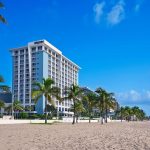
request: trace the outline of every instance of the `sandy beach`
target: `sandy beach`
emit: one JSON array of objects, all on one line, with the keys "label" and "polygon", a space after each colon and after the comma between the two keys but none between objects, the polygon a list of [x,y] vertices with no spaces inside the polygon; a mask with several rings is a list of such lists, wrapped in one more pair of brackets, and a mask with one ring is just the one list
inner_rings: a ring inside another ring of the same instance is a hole
[{"label": "sandy beach", "polygon": [[131,122],[129,123],[125,122],[123,123],[110,123],[103,125],[98,124],[100,123],[90,123],[92,124],[85,123],[81,123],[74,125],[64,123],[60,123],[51,125],[29,124],[7,125],[0,125],[0,150],[80,150],[78,149],[85,150],[124,150],[150,150],[150,122]]}]

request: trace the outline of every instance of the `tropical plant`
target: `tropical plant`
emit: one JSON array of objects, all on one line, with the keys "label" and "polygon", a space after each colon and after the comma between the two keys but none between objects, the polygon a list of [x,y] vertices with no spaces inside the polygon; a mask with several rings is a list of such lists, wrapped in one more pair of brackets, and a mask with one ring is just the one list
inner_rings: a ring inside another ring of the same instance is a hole
[{"label": "tropical plant", "polygon": [[135,106],[131,108],[132,110],[132,112],[134,116],[133,115],[134,118],[133,119],[137,121],[138,120],[143,120],[145,117],[146,116],[144,111],[137,106]]},{"label": "tropical plant", "polygon": [[55,114],[56,117],[57,115],[57,110],[55,106],[51,105],[47,105],[47,110],[50,114],[51,120]]},{"label": "tropical plant", "polygon": [[114,110],[116,109],[117,103],[115,98],[114,97],[114,93],[107,93],[106,91],[105,98],[105,121],[107,124],[108,113],[111,109]]},{"label": "tropical plant", "polygon": [[2,117],[2,108],[6,107],[5,106],[5,105],[4,101],[0,100],[0,104],[1,114]]},{"label": "tropical plant", "polygon": [[37,103],[39,99],[43,96],[45,97],[45,125],[47,122],[47,107],[46,107],[48,103],[48,101],[51,105],[55,106],[54,99],[53,101],[52,96],[56,98],[57,100],[61,100],[60,93],[60,88],[53,86],[54,85],[54,81],[50,78],[44,79],[43,77],[43,81],[42,83],[38,82],[33,83],[32,96],[32,97],[35,101],[35,103]]},{"label": "tropical plant", "polygon": [[8,105],[10,106],[5,107],[5,112],[6,112],[10,115],[12,112],[12,105]]},{"label": "tropical plant", "polygon": [[83,97],[83,102],[85,105],[84,106],[88,113],[89,121],[90,124],[91,120],[93,108],[96,106],[97,95],[93,93],[88,93],[87,95]]},{"label": "tropical plant", "polygon": [[104,114],[105,108],[105,104],[106,96],[107,94],[105,90],[101,88],[97,88],[95,92],[97,93],[97,106],[100,112],[101,122],[102,125],[104,122],[103,123],[104,117],[105,112]]},{"label": "tropical plant", "polygon": [[85,109],[81,100],[75,103],[75,104],[71,106],[70,111],[72,111],[73,112],[75,108],[76,116],[76,123],[78,123],[78,118],[82,111],[83,113],[85,110]]},{"label": "tropical plant", "polygon": [[[5,85],[0,85],[0,90],[7,92],[9,92],[9,87]],[[0,75],[0,83],[1,83],[5,82],[4,78]]]},{"label": "tropical plant", "polygon": [[19,100],[15,100],[13,103],[13,104],[12,108],[15,114],[15,118],[18,118],[18,113],[24,110],[24,107],[22,106],[20,101]]},{"label": "tropical plant", "polygon": [[74,114],[73,116],[73,120],[72,124],[75,124],[75,119],[77,115],[77,111],[76,107],[79,101],[81,101],[82,97],[82,89],[78,86],[74,84],[72,84],[71,87],[65,89],[65,93],[67,96],[62,99],[65,99],[63,100],[68,99],[73,101],[72,108],[72,110]]},{"label": "tropical plant", "polygon": [[[7,23],[6,19],[0,14],[0,21],[3,23]],[[0,9],[4,8],[4,5],[1,1],[0,4]]]}]

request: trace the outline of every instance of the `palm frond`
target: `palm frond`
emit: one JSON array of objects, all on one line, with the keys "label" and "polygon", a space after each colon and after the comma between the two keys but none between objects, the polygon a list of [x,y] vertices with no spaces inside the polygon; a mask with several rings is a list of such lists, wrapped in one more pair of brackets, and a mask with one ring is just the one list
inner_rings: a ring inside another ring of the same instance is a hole
[{"label": "palm frond", "polygon": [[4,82],[4,78],[0,75],[0,82]]},{"label": "palm frond", "polygon": [[0,20],[1,22],[6,24],[7,22],[5,18],[1,15],[0,16]]},{"label": "palm frond", "polygon": [[55,83],[54,80],[53,80],[50,78],[44,79],[43,77],[43,83],[46,89],[51,88],[51,86]]},{"label": "palm frond", "polygon": [[5,106],[5,105],[4,101],[0,100],[0,108],[4,108]]},{"label": "palm frond", "polygon": [[36,104],[38,100],[41,96],[42,98],[43,92],[39,90],[38,90],[32,90],[32,98]]},{"label": "palm frond", "polygon": [[4,5],[1,1],[0,4],[0,8],[4,8]]},{"label": "palm frond", "polygon": [[52,87],[51,90],[51,92],[52,96],[56,97],[57,100],[62,101],[61,95],[60,97],[61,92],[60,88],[56,87]]},{"label": "palm frond", "polygon": [[0,90],[2,90],[6,92],[10,92],[10,88],[8,86],[4,85],[0,85]]},{"label": "palm frond", "polygon": [[43,84],[42,84],[38,82],[35,82],[31,85],[33,85],[33,90],[43,90]]},{"label": "palm frond", "polygon": [[48,102],[53,106],[55,107],[55,102],[51,97],[49,94],[47,97]]}]

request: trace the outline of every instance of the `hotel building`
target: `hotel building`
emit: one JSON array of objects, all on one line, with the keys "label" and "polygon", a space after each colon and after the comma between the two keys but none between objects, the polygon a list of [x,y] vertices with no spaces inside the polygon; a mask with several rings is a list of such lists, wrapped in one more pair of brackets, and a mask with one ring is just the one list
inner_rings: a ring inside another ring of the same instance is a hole
[{"label": "hotel building", "polygon": [[[13,78],[12,91],[12,101],[17,100],[19,100],[24,107],[26,108],[30,106],[31,108],[32,106],[33,113],[37,113],[42,114],[44,113],[45,105],[45,98],[43,97],[39,100],[37,104],[35,104],[31,97],[32,83],[36,81],[41,82],[43,78],[48,78],[48,77],[52,78],[55,82],[55,86],[59,87],[61,90],[61,96],[65,96],[63,94],[63,89],[72,85],[73,84],[78,84],[78,74],[80,67],[70,60],[63,55],[61,51],[45,40],[41,40],[39,41],[31,42],[26,46],[18,48],[11,49],[12,57]],[[72,101],[68,99],[61,103],[56,99],[54,100],[56,105],[57,111],[60,114],[64,116],[70,116],[74,113],[68,111],[72,104]]]}]

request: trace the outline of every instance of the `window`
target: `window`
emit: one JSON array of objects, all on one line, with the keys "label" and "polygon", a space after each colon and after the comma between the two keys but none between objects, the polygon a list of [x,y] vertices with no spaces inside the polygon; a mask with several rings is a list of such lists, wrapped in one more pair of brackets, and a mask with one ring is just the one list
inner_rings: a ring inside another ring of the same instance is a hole
[{"label": "window", "polygon": [[59,111],[61,111],[61,107],[59,107]]},{"label": "window", "polygon": [[32,47],[32,52],[35,52],[36,51],[36,47]]},{"label": "window", "polygon": [[38,50],[42,50],[42,46],[38,46]]}]

